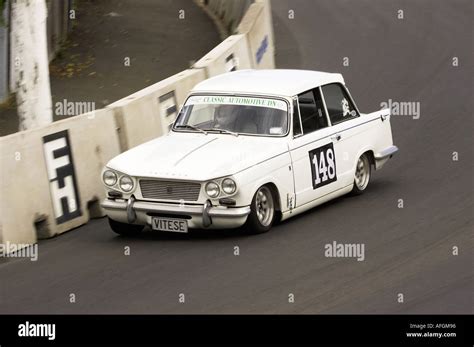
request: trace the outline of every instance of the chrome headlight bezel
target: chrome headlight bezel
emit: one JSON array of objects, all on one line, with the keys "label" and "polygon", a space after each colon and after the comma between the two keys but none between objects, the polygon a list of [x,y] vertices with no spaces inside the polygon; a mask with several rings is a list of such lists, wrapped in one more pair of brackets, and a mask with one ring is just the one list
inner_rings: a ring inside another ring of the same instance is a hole
[{"label": "chrome headlight bezel", "polygon": [[[102,180],[105,185],[109,187],[113,187],[118,181],[118,176],[116,172],[112,170],[108,169],[107,169],[103,172],[102,176]],[[114,180],[113,183],[107,183],[107,181],[106,174],[110,174],[112,175],[108,177],[113,177]]]},{"label": "chrome headlight bezel", "polygon": [[[212,199],[217,199],[221,197],[230,197],[235,195],[238,191],[238,187],[236,181],[233,177],[229,176],[230,177],[224,177],[211,180],[205,182],[204,187],[204,191],[207,196]],[[212,189],[214,192],[210,193]]]},{"label": "chrome headlight bezel", "polygon": [[135,178],[131,176],[105,166],[102,175],[102,181],[106,188],[106,190],[114,190],[119,191],[126,194],[132,194],[136,188],[137,184]]},{"label": "chrome headlight bezel", "polygon": [[[234,179],[227,177],[222,180],[221,185],[222,191],[227,195],[233,195],[237,190],[237,185]],[[230,190],[226,189],[226,188],[230,187]]]},{"label": "chrome headlight bezel", "polygon": [[[126,175],[122,175],[119,180],[119,184],[118,185],[121,190],[126,193],[129,193],[133,191],[134,187],[135,186],[134,181],[130,176]],[[127,184],[131,187],[128,189],[124,188],[124,185],[128,185]],[[128,181],[127,183],[122,182],[125,180],[129,180]]]},{"label": "chrome headlight bezel", "polygon": [[[205,191],[208,197],[214,199],[218,197],[219,197],[221,191],[220,187],[218,183],[214,181],[210,181],[205,184]],[[209,191],[209,186],[212,186],[210,185],[214,185],[214,189],[216,192],[215,194],[211,194]]]}]

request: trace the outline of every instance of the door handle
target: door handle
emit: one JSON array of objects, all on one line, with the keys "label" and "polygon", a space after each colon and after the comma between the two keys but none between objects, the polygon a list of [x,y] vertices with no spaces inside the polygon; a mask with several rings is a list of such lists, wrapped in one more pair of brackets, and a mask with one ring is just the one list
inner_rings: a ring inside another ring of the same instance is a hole
[{"label": "door handle", "polygon": [[330,138],[335,141],[339,141],[341,139],[341,135],[339,134],[336,134]]}]

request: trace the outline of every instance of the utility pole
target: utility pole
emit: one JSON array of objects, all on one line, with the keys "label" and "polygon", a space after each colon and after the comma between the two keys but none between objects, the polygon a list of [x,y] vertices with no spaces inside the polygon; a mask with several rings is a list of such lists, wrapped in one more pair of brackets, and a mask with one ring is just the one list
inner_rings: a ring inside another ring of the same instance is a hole
[{"label": "utility pole", "polygon": [[20,131],[43,126],[52,123],[52,105],[49,75],[49,65],[47,47],[46,30],[47,10],[45,0],[11,0],[11,67],[12,91],[16,93],[16,97]]}]

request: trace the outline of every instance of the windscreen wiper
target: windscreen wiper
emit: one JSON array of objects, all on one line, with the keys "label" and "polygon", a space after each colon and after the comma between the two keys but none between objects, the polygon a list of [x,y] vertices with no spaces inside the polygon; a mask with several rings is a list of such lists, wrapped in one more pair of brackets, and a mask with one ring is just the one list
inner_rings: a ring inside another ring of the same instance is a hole
[{"label": "windscreen wiper", "polygon": [[207,131],[204,130],[195,126],[187,124],[182,124],[180,125],[176,125],[175,128],[180,129],[178,128],[184,129],[186,129],[185,128],[194,130],[199,131],[207,135]]},{"label": "windscreen wiper", "polygon": [[221,133],[224,133],[232,135],[238,137],[239,134],[235,132],[230,131],[225,129],[216,128],[212,128],[210,129],[201,129],[204,131],[208,132],[213,131],[217,131]]}]

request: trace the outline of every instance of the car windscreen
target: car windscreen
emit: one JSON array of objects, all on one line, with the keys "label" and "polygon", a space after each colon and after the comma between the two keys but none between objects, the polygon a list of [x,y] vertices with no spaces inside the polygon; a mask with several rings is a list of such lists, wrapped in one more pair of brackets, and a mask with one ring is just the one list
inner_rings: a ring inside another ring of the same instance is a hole
[{"label": "car windscreen", "polygon": [[174,130],[207,131],[218,131],[245,134],[273,136],[281,136],[286,134],[288,130],[288,107],[286,102],[280,99],[240,96],[211,96],[195,95],[188,98],[185,104],[177,118],[174,125]]}]

